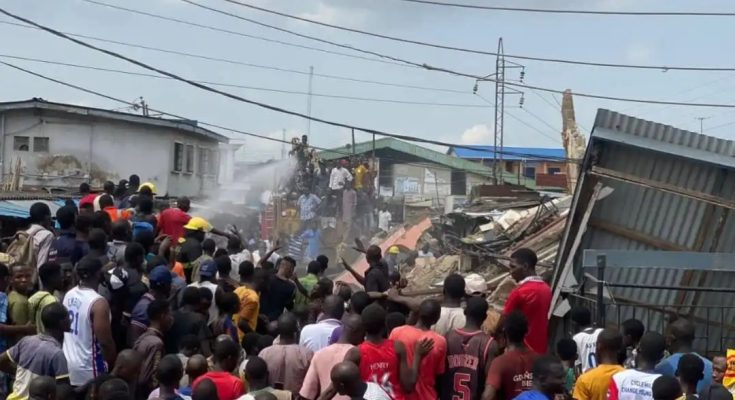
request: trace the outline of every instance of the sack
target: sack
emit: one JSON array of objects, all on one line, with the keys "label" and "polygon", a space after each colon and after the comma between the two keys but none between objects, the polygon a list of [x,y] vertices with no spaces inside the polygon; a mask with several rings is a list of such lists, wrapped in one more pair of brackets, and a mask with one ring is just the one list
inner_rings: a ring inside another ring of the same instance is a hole
[{"label": "sack", "polygon": [[37,264],[37,257],[34,245],[33,238],[37,231],[31,234],[25,231],[18,231],[14,236],[6,252],[8,265],[13,265],[17,264],[35,267]]},{"label": "sack", "polygon": [[727,349],[726,356],[727,362],[727,366],[726,371],[723,382],[723,386],[732,392],[733,388],[735,388],[735,349]]}]

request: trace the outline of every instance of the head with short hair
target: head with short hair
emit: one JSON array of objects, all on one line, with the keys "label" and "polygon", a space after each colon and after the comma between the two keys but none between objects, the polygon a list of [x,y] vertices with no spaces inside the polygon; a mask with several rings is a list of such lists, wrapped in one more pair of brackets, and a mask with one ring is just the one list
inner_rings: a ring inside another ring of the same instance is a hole
[{"label": "head with short hair", "polygon": [[292,278],[296,264],[296,262],[291,256],[286,256],[281,258],[278,262],[278,267],[277,265],[279,275],[285,278]]},{"label": "head with short hair", "polygon": [[100,385],[97,389],[97,395],[93,398],[104,399],[121,399],[128,398],[132,395],[128,382],[120,377],[107,380]]},{"label": "head with short hair", "polygon": [[103,189],[105,193],[111,196],[114,194],[115,188],[115,183],[111,181],[105,181],[103,185]]},{"label": "head with short hair", "polygon": [[478,296],[472,296],[467,299],[465,310],[464,314],[467,320],[473,322],[476,326],[481,326],[486,319],[489,308],[487,301],[483,298]]},{"label": "head with short hair", "polygon": [[142,245],[136,242],[131,242],[126,245],[124,258],[129,267],[138,269],[136,268],[142,267],[145,260],[145,250]]},{"label": "head with short hair", "polygon": [[444,280],[444,284],[443,291],[445,296],[453,300],[458,300],[462,299],[465,295],[465,282],[464,278],[460,274],[452,273],[447,276]]},{"label": "head with short hair", "polygon": [[213,352],[215,364],[219,366],[222,371],[234,371],[240,356],[240,346],[234,341],[228,337],[229,340],[217,340],[214,345],[214,352]]},{"label": "head with short hair", "polygon": [[312,261],[308,264],[307,269],[307,273],[315,275],[319,275],[321,273],[322,269],[322,264],[317,261]]},{"label": "head with short hair", "polygon": [[256,356],[249,358],[245,369],[245,373],[248,383],[254,383],[256,388],[262,388],[262,386],[267,386],[268,378],[269,377],[267,364],[261,357]]},{"label": "head with short hair", "polygon": [[381,248],[375,245],[372,245],[367,248],[366,253],[366,259],[370,265],[379,262],[382,258],[382,252]]},{"label": "head with short hair", "polygon": [[37,224],[46,227],[52,227],[51,218],[52,215],[49,207],[46,203],[42,202],[35,202],[30,208],[29,213],[30,215],[29,220],[31,224]]},{"label": "head with short hair", "polygon": [[88,243],[90,250],[95,250],[101,252],[105,252],[107,248],[107,236],[105,232],[101,229],[96,228],[91,230],[89,234]]},{"label": "head with short hair", "polygon": [[201,242],[201,246],[203,251],[210,256],[213,255],[216,249],[216,243],[211,239],[207,238]]},{"label": "head with short hair", "polygon": [[347,304],[351,300],[352,294],[352,288],[346,285],[340,285],[337,291],[337,295],[341,297],[343,301]]},{"label": "head with short hair", "polygon": [[129,176],[128,181],[130,188],[135,189],[137,189],[139,187],[140,183],[140,178],[137,174],[133,174]]},{"label": "head with short hair", "polygon": [[718,355],[712,358],[713,370],[713,381],[716,383],[722,384],[727,370],[728,365],[726,356]]},{"label": "head with short hair", "polygon": [[285,312],[278,318],[277,322],[278,328],[278,332],[281,337],[291,339],[295,338],[297,334],[299,329],[298,324],[298,320],[294,314],[289,312]]},{"label": "head with short hair", "polygon": [[50,292],[57,290],[61,290],[63,287],[63,278],[61,265],[55,262],[46,262],[40,266],[38,273],[39,278],[43,288]]},{"label": "head with short hair", "polygon": [[328,269],[329,262],[329,258],[325,255],[319,255],[318,257],[317,255],[316,261],[320,264],[322,269],[322,273]]},{"label": "head with short hair", "polygon": [[627,347],[636,347],[645,332],[645,327],[641,321],[637,319],[628,319],[622,323],[622,332],[624,340],[624,345]]},{"label": "head with short hair", "polygon": [[84,234],[88,234],[93,224],[94,216],[87,214],[79,214],[76,218],[76,220],[74,225],[74,229],[78,232]]},{"label": "head with short hair", "polygon": [[201,301],[201,297],[200,288],[193,286],[189,286],[183,289],[182,296],[181,305],[184,306],[198,307]]},{"label": "head with short hair", "polygon": [[509,343],[516,345],[523,345],[525,337],[528,332],[528,322],[525,316],[519,311],[513,311],[505,317],[502,330]]},{"label": "head with short hair", "polygon": [[165,332],[169,330],[173,324],[173,317],[171,311],[170,303],[166,300],[162,299],[156,299],[149,304],[147,310],[147,316],[151,324],[155,324],[159,327],[161,331]]},{"label": "head with short hair", "polygon": [[592,317],[590,309],[586,307],[582,306],[576,306],[571,309],[570,313],[570,317],[572,321],[576,326],[580,330],[588,327],[592,325]]},{"label": "head with short hair", "polygon": [[363,326],[367,334],[374,335],[382,335],[385,330],[386,310],[377,303],[372,303],[363,309],[361,314]]},{"label": "head with short hair", "polygon": [[539,390],[550,398],[554,398],[554,395],[565,393],[565,370],[560,360],[553,356],[546,355],[540,357],[535,360],[532,368],[532,372],[534,384]]},{"label": "head with short hair", "polygon": [[182,362],[178,356],[174,354],[168,354],[160,359],[156,373],[156,377],[161,386],[165,386],[173,388],[178,387],[179,382],[184,374]]},{"label": "head with short hair", "polygon": [[341,320],[344,313],[344,303],[341,297],[334,295],[328,295],[324,300],[322,306],[322,310],[325,316],[332,319]]},{"label": "head with short hair", "polygon": [[521,248],[511,254],[509,267],[511,275],[516,282],[519,282],[529,276],[536,275],[536,270],[535,268],[538,260],[536,254],[533,250],[526,248]]},{"label": "head with short hair", "polygon": [[680,381],[683,387],[685,384],[689,390],[696,390],[697,383],[704,378],[704,363],[700,357],[692,353],[688,353],[683,355],[680,359],[677,367],[676,374]]},{"label": "head with short hair", "polygon": [[232,236],[228,238],[227,247],[227,251],[231,254],[236,254],[242,251],[243,247],[242,242],[240,238],[236,236]]},{"label": "head with short hair", "polygon": [[655,380],[652,386],[652,395],[654,400],[675,400],[682,396],[682,391],[680,383],[676,378],[668,376],[661,376]]},{"label": "head with short hair", "polygon": [[73,228],[76,220],[77,215],[77,211],[76,207],[66,205],[59,208],[56,212],[56,220],[58,223],[60,228],[67,230]]},{"label": "head with short hair", "polygon": [[238,268],[238,274],[242,282],[252,282],[254,276],[255,270],[255,265],[251,262],[246,260],[241,263]]},{"label": "head with short hair", "polygon": [[135,382],[139,374],[143,361],[143,356],[135,350],[129,349],[124,349],[117,356],[113,370],[111,374],[124,380],[127,382]]},{"label": "head with short hair", "polygon": [[215,295],[215,300],[217,307],[222,314],[231,315],[237,314],[240,308],[240,301],[238,296],[234,292],[230,292],[218,291]]},{"label": "head with short hair", "polygon": [[127,242],[130,241],[131,235],[131,228],[129,222],[124,220],[119,220],[112,223],[111,233],[112,239],[115,240]]},{"label": "head with short hair", "polygon": [[145,252],[149,252],[153,246],[155,242],[155,234],[152,230],[142,229],[144,230],[139,230],[135,233],[133,238],[134,242],[138,243],[144,248]]},{"label": "head with short hair", "polygon": [[56,382],[55,378],[48,376],[38,376],[32,379],[28,387],[28,400],[56,400]]},{"label": "head with short hair", "polygon": [[207,360],[203,355],[199,354],[195,354],[188,359],[185,372],[192,383],[197,378],[207,373],[208,371],[208,364]]},{"label": "head with short hair", "polygon": [[98,258],[90,256],[85,256],[76,264],[76,272],[80,281],[86,285],[95,286],[101,279],[101,271],[103,266],[101,261]]},{"label": "head with short hair", "polygon": [[406,325],[407,322],[406,317],[403,313],[399,312],[391,312],[386,315],[386,328],[389,337],[394,328]]},{"label": "head with short hair", "polygon": [[140,198],[138,202],[138,211],[142,214],[144,215],[148,215],[153,214],[154,205],[153,198],[148,196],[140,196]]},{"label": "head with short hair", "polygon": [[186,197],[181,197],[177,199],[177,207],[183,211],[187,213],[190,209],[190,199]]},{"label": "head with short hair", "polygon": [[255,332],[247,332],[243,337],[241,341],[241,346],[247,355],[251,356],[259,354],[260,350],[259,343],[260,335]]},{"label": "head with short hair", "polygon": [[193,387],[192,400],[215,400],[219,399],[217,388],[213,381],[209,379],[202,379],[197,385],[196,387]]},{"label": "head with short hair", "polygon": [[100,209],[104,209],[110,207],[114,207],[114,201],[112,196],[108,194],[104,194],[100,196],[99,197],[98,201]]},{"label": "head with short hair", "polygon": [[61,303],[55,302],[43,308],[41,312],[41,321],[47,331],[58,333],[69,332],[71,324],[69,312]]},{"label": "head with short hair", "polygon": [[576,342],[570,338],[561,338],[556,344],[556,352],[558,356],[562,361],[566,361],[571,362],[576,361],[578,357],[578,351]]},{"label": "head with short hair", "polygon": [[226,255],[222,255],[215,258],[214,260],[216,264],[218,274],[222,278],[228,277],[230,275],[232,268],[232,263],[230,258]]},{"label": "head with short hair", "polygon": [[360,392],[363,381],[361,378],[359,366],[352,362],[344,361],[335,365],[332,369],[330,375],[334,389],[336,390],[338,394],[345,396],[349,396],[353,398],[356,396],[363,396]]},{"label": "head with short hair", "polygon": [[663,358],[666,347],[666,340],[660,333],[648,331],[644,334],[639,342],[638,355],[639,360],[638,364],[642,361],[654,367]]},{"label": "head with short hair", "polygon": [[82,182],[79,186],[79,191],[82,196],[89,194],[91,190],[90,185],[86,182]]},{"label": "head with short hair", "polygon": [[350,312],[356,314],[360,315],[367,306],[371,304],[371,300],[369,295],[364,291],[358,291],[353,293],[350,299]]},{"label": "head with short hair", "polygon": [[206,315],[211,305],[214,300],[214,294],[209,288],[205,287],[199,287],[200,302],[199,303],[200,311]]},{"label": "head with short hair", "polygon": [[695,337],[695,326],[688,320],[681,318],[670,324],[667,330],[666,340],[668,347],[671,352],[682,352],[691,350]]},{"label": "head with short hair", "polygon": [[418,313],[419,321],[427,328],[437,323],[441,315],[441,304],[435,299],[426,299],[420,304]]},{"label": "head with short hair", "polygon": [[615,360],[618,354],[622,352],[624,348],[623,342],[623,338],[619,331],[615,329],[606,328],[600,331],[597,338],[596,347],[596,352],[598,355],[598,363],[610,363],[611,360]]}]

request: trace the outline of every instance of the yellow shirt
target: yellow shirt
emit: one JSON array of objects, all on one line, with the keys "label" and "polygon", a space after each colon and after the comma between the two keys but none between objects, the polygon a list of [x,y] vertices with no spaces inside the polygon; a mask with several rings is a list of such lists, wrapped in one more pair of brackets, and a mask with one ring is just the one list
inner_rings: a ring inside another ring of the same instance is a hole
[{"label": "yellow shirt", "polygon": [[584,373],[577,380],[574,389],[573,398],[576,400],[606,400],[609,386],[612,376],[616,373],[625,369],[619,365],[611,365],[603,364]]},{"label": "yellow shirt", "polygon": [[359,165],[358,167],[354,169],[354,189],[358,190],[363,188],[363,180],[365,175],[368,171],[368,169],[363,165]]},{"label": "yellow shirt", "polygon": [[260,306],[258,293],[252,289],[245,286],[237,287],[234,292],[238,297],[240,301],[240,311],[232,317],[238,329],[238,336],[241,341],[245,334],[239,328],[239,321],[242,319],[246,320],[251,330],[255,331],[257,324]]}]

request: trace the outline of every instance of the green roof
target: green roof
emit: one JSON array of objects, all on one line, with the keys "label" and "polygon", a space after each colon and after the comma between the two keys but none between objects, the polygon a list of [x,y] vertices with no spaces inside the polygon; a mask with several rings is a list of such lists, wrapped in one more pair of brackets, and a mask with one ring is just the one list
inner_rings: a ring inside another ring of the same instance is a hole
[{"label": "green roof", "polygon": [[[422,159],[428,162],[441,165],[451,169],[463,171],[470,173],[487,177],[492,177],[493,173],[492,169],[477,162],[466,160],[393,138],[380,138],[375,141],[375,150],[388,149],[399,152],[408,154]],[[344,146],[329,150],[325,150],[318,153],[320,158],[327,161],[345,158],[347,154],[364,154],[373,152],[373,141],[356,143],[353,150],[350,146]],[[516,184],[518,181],[518,177],[512,173],[503,172],[503,178],[505,182]],[[522,185],[532,189],[535,188],[535,181],[522,177]]]}]

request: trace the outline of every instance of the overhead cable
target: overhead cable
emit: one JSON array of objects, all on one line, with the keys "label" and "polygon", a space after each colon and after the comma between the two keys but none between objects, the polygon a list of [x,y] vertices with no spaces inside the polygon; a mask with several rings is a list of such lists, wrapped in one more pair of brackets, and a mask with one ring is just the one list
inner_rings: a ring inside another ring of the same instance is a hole
[{"label": "overhead cable", "polygon": [[706,17],[731,17],[735,16],[735,12],[696,12],[690,11],[678,12],[656,11],[616,11],[594,10],[541,9],[537,8],[527,8],[507,7],[457,3],[431,0],[398,0],[398,1],[424,4],[436,6],[442,6],[480,10],[505,11],[515,12],[538,13],[573,14],[624,16],[683,16]]},{"label": "overhead cable", "polygon": [[[254,86],[200,80],[196,80],[195,82],[217,86],[238,88],[250,90],[309,96],[358,101],[412,105],[435,106],[461,108],[495,108],[491,105],[475,104],[430,102],[382,98],[376,98],[319,93],[313,93]],[[114,73],[126,75],[159,79],[176,80],[173,78],[159,75],[99,67],[33,58],[10,55],[4,54],[0,54],[0,58],[7,58],[68,67]]]},{"label": "overhead cable", "polygon": [[[286,68],[276,66],[250,63],[232,59],[216,57],[144,45],[108,39],[100,37],[74,33],[62,32],[70,36],[119,45],[186,57],[195,58],[210,61],[274,71],[309,76],[309,71]],[[392,82],[372,80],[342,75],[327,74],[314,72],[313,76],[329,79],[392,87],[441,92],[461,94],[472,94],[467,90],[452,89],[448,88],[414,85]],[[1,24],[39,30],[41,29],[34,26],[6,21],[0,21]]]},{"label": "overhead cable", "polygon": [[[28,19],[13,14],[0,7],[0,13],[4,14],[18,20],[38,27],[54,35],[76,43],[84,47],[121,59],[138,66],[175,79],[206,91],[218,94],[231,99],[277,112],[302,118],[332,126],[351,129],[377,135],[399,139],[411,142],[416,142],[451,147],[472,149],[477,151],[477,147],[460,145],[412,136],[391,133],[375,129],[356,126],[345,123],[327,120],[320,118],[314,117],[258,101],[252,100],[199,83],[170,72],[154,67],[142,62],[109,50],[97,47],[78,39],[76,39],[54,29],[40,24]],[[535,155],[508,152],[508,154],[527,156],[530,158],[539,158]]]},{"label": "overhead cable", "polygon": [[[445,45],[410,39],[402,38],[323,22],[261,7],[235,0],[222,0],[227,2],[263,12],[296,20],[340,30],[409,44],[473,54],[492,56],[499,56],[496,52]],[[629,64],[610,63],[553,58],[518,55],[505,53],[501,56],[506,58],[546,62],[590,66],[600,67],[656,70],[667,71],[671,70],[686,71],[735,71],[735,67],[710,67],[676,66]],[[179,0],[187,3],[212,10],[217,10],[190,0]],[[104,4],[95,0],[82,0],[93,3]],[[267,25],[257,22],[253,22],[262,25]],[[220,10],[218,12],[227,13]]]}]

